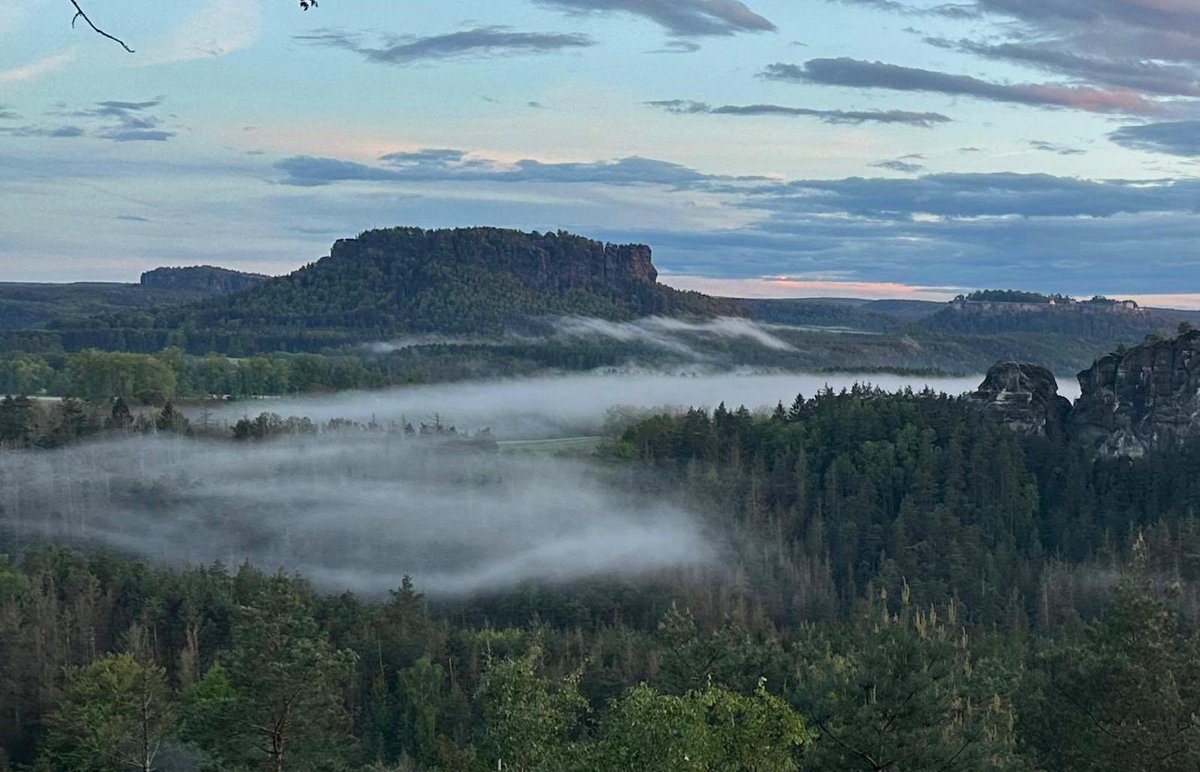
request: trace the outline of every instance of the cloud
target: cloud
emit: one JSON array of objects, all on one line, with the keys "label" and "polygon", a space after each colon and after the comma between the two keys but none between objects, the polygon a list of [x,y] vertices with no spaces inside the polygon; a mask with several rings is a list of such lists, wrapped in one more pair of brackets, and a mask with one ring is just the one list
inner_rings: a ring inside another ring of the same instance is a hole
[{"label": "cloud", "polygon": [[63,68],[75,59],[75,52],[63,52],[46,56],[29,63],[8,69],[0,70],[0,83],[14,83],[34,80],[42,76]]},{"label": "cloud", "polygon": [[[1200,95],[1200,5],[1192,0],[977,0],[968,6],[941,7],[952,15],[959,12],[971,17],[992,17],[1002,21],[1002,40],[926,37],[926,42],[934,46],[1068,77],[1072,86],[1114,91],[1128,90],[1150,101],[1164,97],[1186,97],[1188,101],[1161,104],[1165,111],[1184,117],[1195,116]],[[912,3],[889,0],[840,0],[846,3],[909,14],[921,14],[932,10]],[[1124,112],[1141,112],[1140,108],[1116,108]]]},{"label": "cloud", "polygon": [[[730,178],[648,158],[560,164],[540,162],[502,163],[451,148],[396,152],[370,164],[299,156],[278,163],[285,184],[317,187],[342,180],[375,181],[381,189],[423,193],[422,203],[381,211],[366,203],[361,216],[346,208],[344,217],[438,218],[438,225],[467,225],[485,216],[515,227],[544,228],[548,215],[596,238],[652,244],[663,273],[722,277],[790,276],[807,280],[885,281],[924,286],[974,286],[981,283],[1036,287],[1052,282],[1055,289],[1082,294],[1200,290],[1185,283],[1200,273],[1194,238],[1200,227],[1200,179],[1094,180],[1043,174],[994,173],[924,174],[916,155],[881,160],[901,176],[830,179]],[[627,213],[620,224],[584,205],[511,204],[499,210],[493,202],[505,194],[480,183],[511,183],[526,196],[520,185],[550,182],[586,186],[589,195],[629,198],[619,187],[656,186],[667,216]],[[694,202],[702,196],[712,212],[695,218]],[[422,186],[436,182],[435,192]]]},{"label": "cloud", "polygon": [[28,125],[16,127],[0,127],[0,134],[13,137],[42,138],[74,138],[84,136],[86,132],[80,127],[73,125],[47,126],[33,126]]},{"label": "cloud", "polygon": [[1040,174],[997,173],[929,174],[916,179],[852,178],[837,180],[795,180],[780,188],[764,188],[748,205],[789,213],[841,213],[864,217],[883,218],[927,216],[954,218],[1005,217],[1109,217],[1122,213],[1179,212],[1195,213],[1200,210],[1200,180],[1126,181],[1094,181]]},{"label": "cloud", "polygon": [[0,127],[0,134],[14,137],[37,138],[72,138],[91,137],[116,142],[164,142],[176,136],[176,132],[163,128],[161,119],[150,111],[161,105],[165,98],[160,96],[152,100],[138,102],[111,100],[94,103],[91,107],[79,110],[60,110],[53,114],[69,119],[68,123],[48,125],[28,125],[12,127]]},{"label": "cloud", "polygon": [[693,40],[686,40],[674,39],[666,42],[661,48],[648,51],[646,53],[655,54],[688,54],[695,53],[701,50],[702,46]]},{"label": "cloud", "polygon": [[889,124],[903,124],[919,127],[928,127],[952,121],[949,117],[939,113],[896,110],[873,110],[861,111],[829,110],[783,106],[771,104],[731,105],[713,106],[703,102],[683,100],[660,100],[647,102],[649,106],[657,107],[679,115],[699,114],[745,116],[813,117],[828,124],[859,124],[871,122]]},{"label": "cloud", "polygon": [[1195,34],[1200,27],[1200,7],[1190,0],[1098,0],[1082,3],[1077,0],[977,0],[978,7],[985,12],[1013,17],[1043,27],[1061,29],[1077,29],[1082,26],[1109,25],[1164,31],[1179,31],[1185,34]]},{"label": "cloud", "polygon": [[857,88],[939,93],[952,96],[967,96],[993,101],[1037,106],[1070,108],[1096,112],[1120,112],[1151,115],[1164,111],[1162,105],[1128,89],[1107,89],[1059,84],[1005,84],[992,82],[973,77],[879,62],[872,62],[842,57],[810,60],[802,65],[779,63],[770,64],[761,74],[768,79],[789,82]]},{"label": "cloud", "polygon": [[986,44],[968,40],[951,41],[941,38],[926,38],[926,43],[995,60],[1016,62],[1049,72],[1065,75],[1090,82],[1162,95],[1200,97],[1200,73],[1194,67],[1144,60],[1107,58],[1080,54],[1063,48],[1062,41],[1041,41],[994,44]]},{"label": "cloud", "polygon": [[489,159],[471,157],[465,151],[450,149],[424,149],[419,151],[389,153],[380,157],[381,166],[337,159],[307,156],[295,156],[276,162],[275,168],[285,173],[284,184],[307,187],[318,186],[344,181],[389,182],[467,181],[472,182],[583,184],[600,184],[618,186],[659,185],[682,189],[706,187],[728,182],[760,180],[764,178],[732,178],[706,174],[679,164],[634,156],[610,161],[549,163],[528,159],[506,164]]},{"label": "cloud", "polygon": [[948,3],[932,6],[917,6],[906,4],[897,0],[829,0],[845,5],[864,7],[912,16],[931,16],[955,19],[976,19],[980,14],[979,8],[971,4],[962,4]]},{"label": "cloud", "polygon": [[719,278],[671,274],[663,277],[664,282],[675,288],[725,297],[760,299],[819,298],[901,299],[941,302],[949,301],[966,287],[933,287],[910,285],[893,282],[879,282],[800,279],[773,276],[745,278]]},{"label": "cloud", "polygon": [[375,47],[363,43],[359,36],[336,30],[324,30],[295,37],[306,43],[343,49],[359,54],[370,62],[402,66],[424,61],[431,61],[470,57],[486,57],[509,53],[548,53],[589,47],[595,44],[589,37],[579,34],[516,32],[505,27],[491,26],[452,33],[419,38],[406,37]]},{"label": "cloud", "polygon": [[161,128],[161,120],[149,111],[160,106],[165,98],[160,96],[152,100],[137,102],[111,100],[99,102],[92,108],[73,113],[76,117],[95,118],[100,119],[106,124],[94,132],[94,136],[116,142],[134,142],[141,141],[164,142],[175,136],[175,132]]},{"label": "cloud", "polygon": [[891,218],[781,211],[774,216],[747,228],[708,232],[644,231],[621,234],[654,244],[657,264],[674,272],[712,277],[784,276],[819,277],[832,281],[891,282],[922,286],[1008,286],[1057,289],[1081,295],[1095,293],[1125,296],[1131,293],[1200,292],[1200,263],[1194,247],[1200,216],[1186,211],[1120,213],[1107,217],[1070,216],[902,217]]},{"label": "cloud", "polygon": [[140,61],[146,64],[162,64],[225,56],[253,45],[261,34],[263,15],[257,0],[208,0],[201,5],[191,4],[192,12],[177,28],[163,39],[146,45],[140,53]]},{"label": "cloud", "polygon": [[534,0],[540,4],[574,13],[625,13],[649,19],[666,29],[671,35],[681,38],[731,35],[741,33],[768,32],[776,31],[776,26],[769,20],[753,11],[740,0]]},{"label": "cloud", "polygon": [[1084,155],[1088,152],[1083,149],[1040,140],[1030,140],[1028,143],[1031,147],[1039,151],[1048,152],[1064,156]]},{"label": "cloud", "polygon": [[1116,130],[1109,134],[1109,138],[1116,143],[1129,148],[1188,157],[1200,157],[1200,120],[1154,123],[1123,127]]},{"label": "cloud", "polygon": [[916,173],[922,171],[925,167],[921,164],[899,159],[878,162],[871,164],[872,167],[881,168],[904,173]]},{"label": "cloud", "polygon": [[1090,180],[1041,174],[930,174],[914,178],[875,178],[815,179],[746,186],[733,204],[755,213],[756,219],[739,227],[691,231],[662,229],[600,233],[602,237],[654,244],[656,261],[666,276],[674,273],[727,278],[786,276],[804,280],[894,282],[922,286],[975,286],[980,284],[1050,288],[1076,293],[1197,292],[1200,260],[1195,248],[1195,234],[1200,228],[1200,179],[1124,180]]}]

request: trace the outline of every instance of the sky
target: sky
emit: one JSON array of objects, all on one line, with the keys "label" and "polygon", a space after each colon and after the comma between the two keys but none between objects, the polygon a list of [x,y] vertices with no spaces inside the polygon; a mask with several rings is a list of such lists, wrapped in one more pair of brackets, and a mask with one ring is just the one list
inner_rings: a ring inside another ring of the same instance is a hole
[{"label": "sky", "polygon": [[1200,3],[1193,0],[492,0],[326,0],[307,12],[291,0],[79,0],[95,24],[129,44],[134,54],[76,24],[70,0],[1,0],[0,10],[0,281],[131,281],[156,266],[210,264],[271,274],[285,273],[327,255],[332,242],[374,227],[491,225],[532,230],[565,229],[607,241],[649,243],[664,281],[680,287],[733,295],[945,298],[962,290],[997,287],[1132,297],[1162,305],[1200,306]]}]

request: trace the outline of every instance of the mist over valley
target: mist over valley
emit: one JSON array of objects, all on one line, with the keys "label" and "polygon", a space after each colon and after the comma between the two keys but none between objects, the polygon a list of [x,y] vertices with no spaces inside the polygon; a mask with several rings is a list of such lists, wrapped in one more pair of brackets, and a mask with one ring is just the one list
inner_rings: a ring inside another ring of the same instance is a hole
[{"label": "mist over valley", "polygon": [[553,583],[603,576],[636,577],[659,570],[704,566],[720,551],[695,517],[668,503],[632,493],[579,462],[534,455],[505,455],[442,442],[347,431],[261,443],[238,444],[163,436],[105,440],[47,453],[0,455],[0,529],[23,540],[47,539],[80,545],[109,547],[167,565],[249,564],[300,573],[328,592],[354,591],[374,598],[398,587],[406,574],[433,597],[498,594],[530,580]]},{"label": "mist over valley", "polygon": [[320,0],[0,0],[0,730],[0,772],[1190,772],[1200,770],[1200,289],[1200,0],[442,0],[427,3]]},{"label": "mist over valley", "polygon": [[[689,367],[677,372],[615,371],[412,386],[365,392],[345,392],[332,395],[213,403],[187,409],[193,420],[209,420],[229,424],[267,412],[325,422],[340,418],[361,422],[431,424],[436,420],[467,433],[489,428],[499,439],[540,439],[600,434],[609,420],[620,420],[623,412],[632,411],[634,417],[659,410],[678,411],[693,407],[712,409],[723,403],[730,409],[745,406],[752,410],[770,410],[780,403],[789,406],[799,393],[809,397],[824,389],[840,390],[867,384],[889,391],[929,389],[957,396],[977,387],[983,376],[950,377],[842,373],[814,374],[743,371],[715,372]],[[1063,384],[1065,393],[1071,393],[1069,384]]]}]

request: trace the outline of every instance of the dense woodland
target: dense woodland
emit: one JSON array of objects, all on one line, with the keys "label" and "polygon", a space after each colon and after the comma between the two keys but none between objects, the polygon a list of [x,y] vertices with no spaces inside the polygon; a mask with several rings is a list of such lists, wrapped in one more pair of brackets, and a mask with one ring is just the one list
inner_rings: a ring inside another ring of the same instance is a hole
[{"label": "dense woodland", "polygon": [[[955,399],[927,393],[887,394],[860,389],[819,395],[759,416],[741,408],[650,417],[620,431],[595,462],[622,485],[652,491],[701,512],[725,548],[718,566],[633,579],[613,577],[566,585],[534,585],[470,600],[430,602],[408,581],[385,599],[318,594],[300,577],[265,575],[248,566],[156,567],[114,554],[11,544],[0,572],[0,744],[11,765],[35,769],[510,770],[661,769],[730,770],[1190,770],[1200,764],[1200,649],[1197,645],[1200,448],[1137,460],[1102,461],[1044,440],[1018,438]],[[150,427],[130,425],[117,405],[79,405],[113,418],[86,431],[188,431],[165,407]],[[0,404],[0,422],[21,408],[17,399]]]},{"label": "dense woodland", "polygon": [[602,341],[587,346],[546,342],[490,346],[435,343],[376,354],[362,349],[324,354],[284,353],[235,358],[213,353],[200,357],[185,354],[179,349],[166,349],[155,354],[87,350],[73,354],[0,353],[0,393],[77,398],[97,402],[121,397],[132,404],[162,405],[167,399],[179,397],[204,398],[214,395],[234,398],[328,392],[422,383],[544,374],[548,370],[584,371],[621,366],[640,356],[652,362],[657,352],[634,345]]},{"label": "dense woodland", "polygon": [[[0,393],[42,395],[99,401],[121,397],[131,402],[161,405],[167,398],[245,397],[284,395],[487,378],[543,375],[547,373],[637,367],[670,370],[748,369],[817,372],[960,374],[982,373],[996,361],[1027,361],[1045,365],[1063,377],[1089,366],[1102,347],[1091,338],[1064,334],[927,334],[922,337],[840,333],[774,328],[768,331],[792,349],[767,348],[752,340],[715,337],[700,329],[671,338],[675,351],[650,342],[609,338],[506,338],[494,340],[416,340],[402,345],[333,349],[318,353],[277,352],[237,357],[211,352],[197,357],[173,346],[151,353],[89,349],[69,354],[58,348],[47,351],[5,350],[0,345]],[[1145,337],[1120,336],[1111,346],[1136,344]]]}]

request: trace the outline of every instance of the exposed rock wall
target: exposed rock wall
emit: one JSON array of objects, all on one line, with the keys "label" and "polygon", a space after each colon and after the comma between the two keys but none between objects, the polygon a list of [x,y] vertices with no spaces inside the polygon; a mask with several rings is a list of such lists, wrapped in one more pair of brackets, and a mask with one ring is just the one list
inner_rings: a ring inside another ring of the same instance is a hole
[{"label": "exposed rock wall", "polygon": [[1070,401],[1059,395],[1057,382],[1051,371],[1044,367],[1025,363],[1007,362],[995,365],[990,369],[979,389],[968,396],[969,400],[994,416],[1011,429],[1021,434],[1047,437],[1054,440],[1063,440],[1068,415],[1072,409]]},{"label": "exposed rock wall", "polygon": [[1200,438],[1200,331],[1192,330],[1173,339],[1157,340],[1104,356],[1079,375],[1082,394],[1071,413],[1070,427],[1072,438],[1093,446],[1105,455],[1140,456],[1154,449],[1172,447],[1187,439]]},{"label": "exposed rock wall", "polygon": [[1143,456],[1151,451],[1175,447],[1185,441],[1200,438],[1200,330],[1190,330],[1173,339],[1157,339],[1101,357],[1090,368],[1078,374],[1082,395],[1074,405],[1058,394],[1055,378],[1045,367],[1013,362],[997,364],[989,371],[982,385],[968,399],[1018,433],[1083,444],[1106,456]]},{"label": "exposed rock wall", "polygon": [[263,275],[247,273],[209,266],[198,266],[181,268],[169,267],[159,268],[142,274],[140,284],[146,288],[181,290],[218,294],[237,292],[252,288],[264,282],[268,277]]}]

